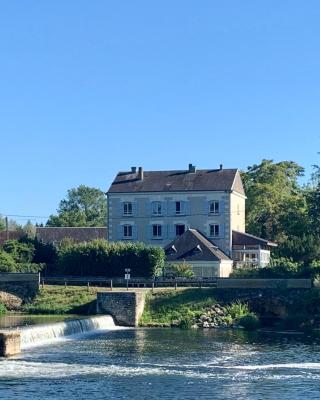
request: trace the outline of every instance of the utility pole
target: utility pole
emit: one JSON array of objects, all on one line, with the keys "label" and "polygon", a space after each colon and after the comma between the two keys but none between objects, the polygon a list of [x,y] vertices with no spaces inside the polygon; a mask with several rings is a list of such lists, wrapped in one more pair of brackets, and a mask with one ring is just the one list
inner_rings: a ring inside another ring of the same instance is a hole
[{"label": "utility pole", "polygon": [[6,229],[6,240],[9,240],[9,227],[8,218],[6,215],[5,219]]}]

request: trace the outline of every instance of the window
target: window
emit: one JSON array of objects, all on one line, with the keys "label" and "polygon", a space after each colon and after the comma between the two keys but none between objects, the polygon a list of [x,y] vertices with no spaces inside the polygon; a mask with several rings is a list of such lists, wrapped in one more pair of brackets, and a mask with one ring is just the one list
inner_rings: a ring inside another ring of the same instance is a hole
[{"label": "window", "polygon": [[132,225],[123,225],[123,237],[126,238],[132,238]]},{"label": "window", "polygon": [[177,224],[176,227],[176,236],[181,236],[185,231],[185,225],[181,224]]},{"label": "window", "polygon": [[210,237],[219,237],[220,233],[220,228],[218,224],[210,224]]},{"label": "window", "polygon": [[152,225],[152,234],[153,238],[161,238],[162,236],[162,225],[156,224],[154,225]]},{"label": "window", "polygon": [[218,214],[220,212],[219,207],[219,201],[212,201],[210,202],[210,206],[209,210],[210,214]]},{"label": "window", "polygon": [[152,203],[152,214],[155,215],[161,215],[162,213],[162,211],[161,202],[160,202],[157,201]]},{"label": "window", "polygon": [[124,215],[132,215],[132,203],[130,202],[126,202],[124,203],[123,204],[123,211]]},{"label": "window", "polygon": [[182,212],[182,205],[180,201],[176,201],[178,202],[175,202],[175,210],[176,214],[181,214]]}]

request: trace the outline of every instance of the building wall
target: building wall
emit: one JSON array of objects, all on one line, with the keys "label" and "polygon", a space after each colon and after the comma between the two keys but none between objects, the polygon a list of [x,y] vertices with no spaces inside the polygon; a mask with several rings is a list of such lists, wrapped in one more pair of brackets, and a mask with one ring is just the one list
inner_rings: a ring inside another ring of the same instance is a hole
[{"label": "building wall", "polygon": [[[228,277],[232,271],[232,266],[233,262],[225,260],[226,261],[199,261],[187,262],[187,264],[190,264],[194,273],[195,273],[196,278],[201,278]],[[173,263],[176,264],[178,263]]]},{"label": "building wall", "polygon": [[[111,241],[128,240],[123,238],[121,232],[123,224],[133,224],[133,241],[140,241],[149,244],[164,246],[176,237],[174,229],[174,224],[186,224],[186,229],[191,228],[197,229],[210,238],[210,224],[218,224],[220,227],[220,236],[211,238],[219,248],[230,254],[232,233],[231,229],[230,206],[230,192],[183,192],[179,193],[145,193],[123,194],[108,194],[108,213],[109,224],[108,239]],[[151,213],[151,203],[155,201],[160,201],[163,207],[163,215],[154,217]],[[150,232],[152,224],[158,224],[162,225],[163,236],[159,239],[152,238]],[[173,206],[177,200],[185,203],[185,213],[180,215],[174,215]],[[123,202],[132,202],[133,206],[133,216],[128,216],[123,215]],[[213,215],[209,213],[209,201],[219,201],[219,213]]]},{"label": "building wall", "polygon": [[230,233],[232,236],[232,230],[240,231],[241,232],[245,232],[245,197],[233,191],[230,195],[230,218],[231,222],[230,227],[231,232]]}]

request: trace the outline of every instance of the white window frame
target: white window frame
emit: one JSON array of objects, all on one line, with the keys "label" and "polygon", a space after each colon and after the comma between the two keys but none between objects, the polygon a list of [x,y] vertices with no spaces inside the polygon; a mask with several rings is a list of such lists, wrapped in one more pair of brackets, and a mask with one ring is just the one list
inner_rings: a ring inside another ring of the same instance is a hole
[{"label": "white window frame", "polygon": [[162,215],[162,205],[160,201],[153,201],[152,204],[152,215]]},{"label": "white window frame", "polygon": [[[162,237],[162,229],[163,229],[161,224],[152,224],[152,238],[157,239],[161,239]],[[155,233],[154,229],[156,229],[156,235],[153,233]]]},{"label": "white window frame", "polygon": [[123,215],[132,215],[133,213],[133,206],[132,202],[124,202],[123,205]]},{"label": "white window frame", "polygon": [[[123,226],[123,238],[126,239],[132,239],[133,237],[133,225],[129,224],[125,224],[121,226]],[[129,235],[130,231],[131,229],[131,235]]]},{"label": "white window frame", "polygon": [[[209,202],[209,213],[213,215],[220,214],[220,202],[217,200],[213,200]],[[212,209],[213,207],[213,211]]]},{"label": "white window frame", "polygon": [[[221,233],[221,229],[219,224],[209,224],[209,237],[213,237],[217,238],[220,237]],[[217,228],[217,233],[216,231]]]}]

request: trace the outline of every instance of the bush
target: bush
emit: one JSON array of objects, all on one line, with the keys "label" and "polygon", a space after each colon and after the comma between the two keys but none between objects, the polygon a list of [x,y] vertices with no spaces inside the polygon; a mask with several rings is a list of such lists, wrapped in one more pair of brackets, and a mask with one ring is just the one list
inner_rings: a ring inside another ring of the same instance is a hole
[{"label": "bush", "polygon": [[17,240],[8,240],[3,244],[3,249],[5,252],[10,254],[16,263],[28,263],[32,262],[34,254],[35,249],[33,244],[31,243],[23,243]]},{"label": "bush", "polygon": [[58,250],[58,261],[54,267],[49,272],[64,275],[98,276],[113,277],[124,277],[124,268],[131,268],[131,277],[154,277],[158,270],[162,270],[164,263],[165,254],[162,248],[154,246],[150,246],[140,243],[123,243],[125,242],[110,243],[105,240],[95,240],[88,243],[69,243]]},{"label": "bush", "polygon": [[6,314],[7,310],[5,306],[1,301],[0,304],[0,315],[2,315]]},{"label": "bush", "polygon": [[260,322],[256,314],[252,313],[248,313],[240,318],[238,322],[239,322],[239,324],[245,328],[245,329],[250,331],[255,330],[259,327],[260,323]]},{"label": "bush", "polygon": [[0,249],[0,272],[15,272],[16,270],[16,265],[14,260],[12,256],[4,251]]},{"label": "bush", "polygon": [[237,321],[241,318],[249,313],[249,309],[248,304],[244,303],[239,302],[241,301],[237,301],[226,307],[226,310],[228,314],[232,317],[232,319]]},{"label": "bush", "polygon": [[175,263],[167,264],[164,269],[164,273],[165,277],[180,278],[194,278],[195,275],[190,264],[184,262],[182,263]]}]

